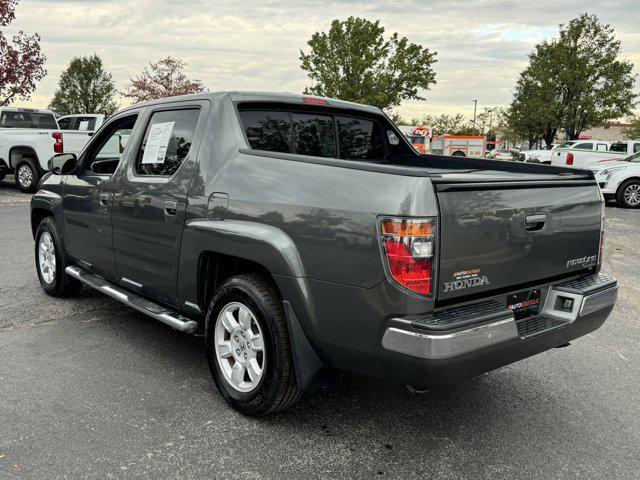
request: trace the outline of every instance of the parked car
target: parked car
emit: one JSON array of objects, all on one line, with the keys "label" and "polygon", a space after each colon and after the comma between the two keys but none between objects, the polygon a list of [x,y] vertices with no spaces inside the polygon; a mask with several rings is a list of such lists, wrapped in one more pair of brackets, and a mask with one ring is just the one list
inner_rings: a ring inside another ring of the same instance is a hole
[{"label": "parked car", "polygon": [[493,149],[488,155],[487,153],[487,158],[498,160],[513,160],[514,158],[513,152],[511,150],[499,149]]},{"label": "parked car", "polygon": [[553,151],[560,145],[558,144],[552,144],[551,149],[545,149],[523,150],[519,152],[518,157],[518,161],[523,161],[535,163],[539,163],[550,164]]},{"label": "parked car", "polygon": [[0,180],[7,174],[15,172],[16,182],[19,189],[25,192],[33,192],[41,175],[46,169],[46,163],[50,157],[57,153],[63,153],[63,145],[62,134],[59,130],[53,111],[10,107],[1,107],[0,112]]},{"label": "parked car", "polygon": [[[79,155],[58,155],[50,160],[50,172],[31,201],[31,221],[35,242],[36,270],[43,290],[53,296],[74,294],[85,284],[180,331],[202,333],[213,378],[225,401],[246,415],[266,415],[291,406],[303,392],[325,388],[333,368],[384,377],[420,388],[449,384],[565,344],[602,326],[618,295],[616,280],[601,273],[603,203],[593,172],[532,164],[418,154],[380,109],[326,98],[294,95],[232,92],[176,97],[130,106],[110,118]],[[112,153],[124,136],[130,138],[120,153]]]},{"label": "parked car", "polygon": [[58,124],[64,135],[64,143],[65,153],[79,153],[86,144],[95,131],[101,127],[107,117],[103,114],[77,114],[75,115],[67,115],[57,119]]},{"label": "parked car", "polygon": [[588,166],[591,171],[593,171],[606,200],[610,200],[615,199],[619,206],[630,208],[640,208],[640,151],[623,158],[603,160]]}]

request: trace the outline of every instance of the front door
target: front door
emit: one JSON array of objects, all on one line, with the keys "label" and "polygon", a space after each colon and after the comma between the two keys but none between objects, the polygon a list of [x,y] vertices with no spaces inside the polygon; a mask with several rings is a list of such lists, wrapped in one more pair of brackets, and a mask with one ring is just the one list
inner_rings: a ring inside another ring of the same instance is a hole
[{"label": "front door", "polygon": [[132,160],[126,164],[126,170],[120,179],[113,206],[113,224],[115,259],[120,282],[123,286],[169,304],[176,304],[177,277],[180,247],[185,216],[187,196],[203,127],[208,102],[174,104],[170,107],[150,109],[145,117],[146,129]]},{"label": "front door", "polygon": [[125,146],[137,120],[137,112],[115,118],[95,137],[79,159],[78,174],[67,176],[64,199],[64,216],[65,238],[67,249],[81,267],[108,279],[115,278],[115,267],[112,237],[112,207],[114,188],[113,176],[121,160],[127,153]]}]

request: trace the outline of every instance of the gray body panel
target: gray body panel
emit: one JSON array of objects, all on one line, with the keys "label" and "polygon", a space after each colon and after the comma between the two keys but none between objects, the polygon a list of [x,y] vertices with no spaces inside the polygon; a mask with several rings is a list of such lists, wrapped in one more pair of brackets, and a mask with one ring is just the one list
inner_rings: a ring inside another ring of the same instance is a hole
[{"label": "gray body panel", "polygon": [[[50,210],[63,230],[67,256],[74,262],[139,294],[201,321],[207,306],[202,295],[202,258],[209,254],[224,255],[258,264],[271,275],[284,300],[288,302],[310,344],[328,364],[355,371],[393,376],[398,355],[385,351],[379,342],[392,317],[429,314],[442,302],[465,302],[468,292],[443,292],[444,279],[460,269],[479,268],[491,275],[491,282],[476,293],[504,302],[504,291],[515,285],[549,286],[552,277],[579,275],[599,267],[560,269],[572,257],[598,254],[600,198],[592,172],[509,162],[418,155],[403,139],[398,149],[403,153],[386,162],[354,162],[250,150],[238,119],[237,101],[276,102],[304,107],[300,96],[244,93],[211,93],[152,102],[127,109],[114,118],[135,110],[140,115],[125,155],[113,176],[90,188],[82,175],[52,176],[44,180],[42,189],[32,200],[32,209]],[[427,298],[405,294],[386,278],[377,229],[378,216],[436,217],[438,238],[435,261],[436,295]],[[170,179],[137,179],[132,170],[132,153],[138,150],[148,119],[155,109],[197,104],[202,110],[191,151],[177,173]],[[548,229],[540,235],[527,235],[521,222],[525,215],[544,212],[548,215]],[[329,99],[329,106],[358,115],[378,115],[382,123],[388,121],[378,109]],[[94,201],[101,188],[112,194],[107,215]],[[165,201],[176,201],[176,216],[168,221],[164,211]],[[446,190],[454,185],[483,182],[481,189]],[[396,127],[389,123],[384,126],[404,139]]]}]

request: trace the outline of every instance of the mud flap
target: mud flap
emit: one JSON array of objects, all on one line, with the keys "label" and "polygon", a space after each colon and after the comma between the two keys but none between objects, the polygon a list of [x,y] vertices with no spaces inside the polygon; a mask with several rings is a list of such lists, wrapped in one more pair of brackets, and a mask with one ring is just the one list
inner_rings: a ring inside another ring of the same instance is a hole
[{"label": "mud flap", "polygon": [[283,302],[291,343],[296,379],[299,388],[306,392],[316,392],[324,389],[328,386],[330,379],[330,371],[320,358],[308,340],[289,302],[285,300]]}]

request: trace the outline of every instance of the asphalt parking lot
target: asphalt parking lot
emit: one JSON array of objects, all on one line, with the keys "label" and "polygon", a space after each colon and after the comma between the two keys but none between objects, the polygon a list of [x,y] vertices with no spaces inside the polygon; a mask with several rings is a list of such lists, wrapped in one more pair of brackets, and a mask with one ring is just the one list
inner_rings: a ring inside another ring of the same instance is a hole
[{"label": "asphalt parking lot", "polygon": [[11,181],[0,182],[0,236],[3,251],[0,273],[0,478],[480,478],[504,479],[555,478],[638,478],[640,474],[640,274],[640,212],[608,206],[605,271],[619,278],[620,296],[614,312],[602,328],[564,348],[551,351],[451,387],[413,396],[401,385],[345,374],[328,393],[307,397],[294,408],[276,417],[257,420],[243,417],[225,406],[209,375],[201,339],[181,334],[88,289],[72,300],[48,298],[39,287],[33,260],[33,245],[28,218],[28,195],[17,194]]}]

